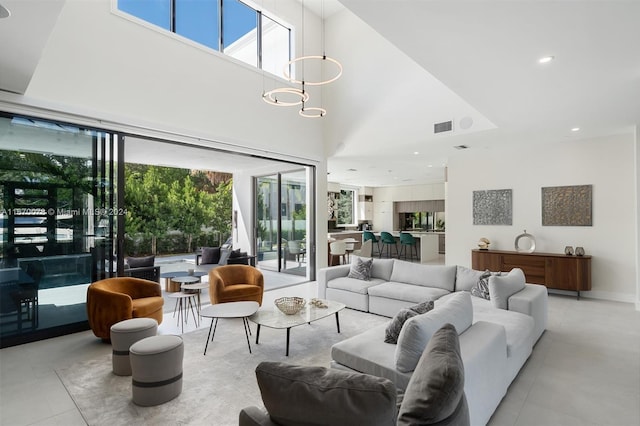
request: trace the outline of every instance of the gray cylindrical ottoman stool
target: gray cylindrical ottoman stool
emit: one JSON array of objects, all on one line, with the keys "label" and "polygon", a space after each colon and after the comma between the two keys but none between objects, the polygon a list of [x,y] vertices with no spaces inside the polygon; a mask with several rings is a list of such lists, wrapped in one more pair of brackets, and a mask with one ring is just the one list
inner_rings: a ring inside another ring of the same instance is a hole
[{"label": "gray cylindrical ottoman stool", "polygon": [[139,340],[148,337],[157,335],[158,324],[156,320],[151,318],[135,318],[118,322],[110,327],[110,337],[112,345],[112,369],[114,374],[124,376],[131,375],[131,370],[129,352],[130,347]]},{"label": "gray cylindrical ottoman stool", "polygon": [[132,398],[135,405],[148,406],[158,405],[169,401],[179,395],[182,389],[182,373],[184,346],[182,338],[174,335],[160,335],[142,339],[131,346],[130,351],[130,357],[132,372]]}]

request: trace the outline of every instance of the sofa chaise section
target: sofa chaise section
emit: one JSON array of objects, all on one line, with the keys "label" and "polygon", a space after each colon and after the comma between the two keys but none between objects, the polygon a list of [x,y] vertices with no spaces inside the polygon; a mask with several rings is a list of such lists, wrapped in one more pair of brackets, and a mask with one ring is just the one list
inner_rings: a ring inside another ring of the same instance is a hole
[{"label": "sofa chaise section", "polygon": [[[507,332],[502,325],[490,322],[475,320],[469,293],[459,292],[436,306],[432,311],[409,319],[405,324],[418,323],[424,315],[431,318],[431,330],[462,315],[458,312],[451,312],[452,299],[458,299],[458,306],[462,298],[464,309],[469,311],[466,319],[461,320],[468,326],[457,324],[456,329],[464,329],[459,335],[461,355],[465,368],[465,389],[472,424],[486,424],[505,394],[511,381],[505,373],[505,366],[510,365],[507,348]],[[402,337],[398,338],[398,345],[384,342],[386,323],[336,344],[331,349],[332,360],[331,367],[344,370],[364,373],[387,378],[394,382],[398,389],[405,389],[414,371],[401,371],[397,364]],[[521,332],[530,336],[533,325],[533,321],[520,324],[527,329]],[[422,344],[426,345],[430,336],[426,336]],[[530,351],[531,343],[526,341]],[[423,324],[420,329],[426,330]]]}]

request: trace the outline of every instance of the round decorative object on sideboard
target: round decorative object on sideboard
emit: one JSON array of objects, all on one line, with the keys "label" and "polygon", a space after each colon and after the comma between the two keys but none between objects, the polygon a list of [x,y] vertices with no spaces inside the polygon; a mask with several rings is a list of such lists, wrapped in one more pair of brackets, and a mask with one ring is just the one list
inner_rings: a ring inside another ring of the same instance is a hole
[{"label": "round decorative object on sideboard", "polygon": [[564,250],[565,255],[573,255],[573,247],[571,246],[566,246]]},{"label": "round decorative object on sideboard", "polygon": [[516,237],[515,242],[515,250],[519,252],[532,253],[535,251],[536,243],[535,238],[524,230],[524,232]]},{"label": "round decorative object on sideboard", "polygon": [[585,254],[584,248],[579,246],[575,248],[575,255],[578,256],[584,256]]},{"label": "round decorative object on sideboard", "polygon": [[482,250],[488,250],[490,244],[490,240],[487,238],[483,237],[479,239],[478,246],[481,251]]}]

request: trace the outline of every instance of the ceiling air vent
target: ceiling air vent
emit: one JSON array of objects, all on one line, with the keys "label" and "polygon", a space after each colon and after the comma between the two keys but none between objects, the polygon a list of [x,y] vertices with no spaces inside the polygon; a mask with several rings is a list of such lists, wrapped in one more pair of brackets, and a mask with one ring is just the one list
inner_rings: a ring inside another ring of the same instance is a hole
[{"label": "ceiling air vent", "polygon": [[447,122],[435,123],[434,126],[434,134],[450,131],[452,130],[452,121],[445,121]]},{"label": "ceiling air vent", "polygon": [[454,146],[455,149],[462,150],[467,149],[470,147],[466,145],[457,145],[459,146]]}]

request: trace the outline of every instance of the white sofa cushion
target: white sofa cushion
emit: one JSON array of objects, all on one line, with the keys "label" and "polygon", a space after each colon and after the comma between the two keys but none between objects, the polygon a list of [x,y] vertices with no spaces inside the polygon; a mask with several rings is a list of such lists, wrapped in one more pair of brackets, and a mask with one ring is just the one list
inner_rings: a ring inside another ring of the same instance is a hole
[{"label": "white sofa cushion", "polygon": [[370,287],[385,283],[387,282],[380,278],[373,278],[367,281],[353,278],[345,277],[340,277],[330,280],[328,283],[328,288],[332,288],[350,291],[361,294],[367,294]]},{"label": "white sofa cushion", "polygon": [[434,309],[424,314],[418,315],[406,321],[399,335],[395,353],[396,368],[402,372],[409,372],[414,370],[428,342],[433,334],[446,323],[453,324],[459,335],[469,328],[473,322],[473,308],[470,294],[466,292],[457,292],[449,297],[445,302],[437,304]]},{"label": "white sofa cushion", "polygon": [[508,309],[508,301],[509,297],[525,288],[525,276],[523,272],[520,268],[514,268],[506,275],[492,275],[489,279],[489,289],[490,297],[494,307],[501,309]]},{"label": "white sofa cushion", "polygon": [[450,293],[445,290],[431,287],[418,286],[401,282],[391,282],[378,283],[380,285],[373,286],[368,289],[368,293],[372,296],[418,303],[430,300],[435,300]]},{"label": "white sofa cushion", "polygon": [[474,323],[478,321],[483,321],[490,322],[502,325],[505,329],[506,334],[507,352],[508,357],[519,348],[528,346],[532,348],[534,341],[534,321],[531,316],[507,310],[497,309],[492,305],[491,301],[473,297],[472,302],[474,313]]},{"label": "white sofa cushion", "polygon": [[390,281],[394,281],[409,284],[439,288],[449,291],[454,291],[456,276],[456,266],[430,265],[424,265],[405,261],[395,260],[394,263]]}]

